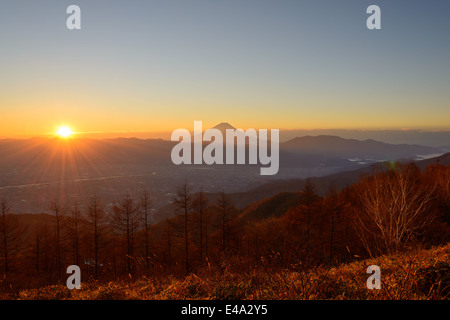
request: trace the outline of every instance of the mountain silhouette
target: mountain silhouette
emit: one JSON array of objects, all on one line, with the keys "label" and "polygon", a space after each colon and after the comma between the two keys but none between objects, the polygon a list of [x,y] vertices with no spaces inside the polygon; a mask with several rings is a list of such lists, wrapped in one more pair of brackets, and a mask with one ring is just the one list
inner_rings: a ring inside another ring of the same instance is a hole
[{"label": "mountain silhouette", "polygon": [[321,135],[319,136],[310,136],[298,137],[285,142],[280,145],[280,150],[296,153],[322,155],[326,155],[331,157],[348,158],[358,158],[354,161],[371,160],[388,160],[409,159],[414,160],[419,155],[441,154],[445,152],[440,148],[424,146],[404,144],[390,144],[370,139],[366,140],[346,139],[336,136]]},{"label": "mountain silhouette", "polygon": [[236,128],[231,125],[230,124],[226,122],[223,122],[213,127],[213,129],[217,129],[221,131],[223,133],[225,133],[227,129],[231,129],[236,130]]}]

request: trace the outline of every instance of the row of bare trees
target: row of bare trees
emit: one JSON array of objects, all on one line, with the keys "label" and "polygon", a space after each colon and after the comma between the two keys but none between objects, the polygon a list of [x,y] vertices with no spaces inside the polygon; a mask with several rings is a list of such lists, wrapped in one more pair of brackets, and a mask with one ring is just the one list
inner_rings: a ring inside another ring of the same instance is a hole
[{"label": "row of bare trees", "polygon": [[55,201],[51,202],[49,206],[49,214],[33,215],[19,215],[11,214],[7,201],[1,201],[0,233],[2,257],[0,261],[3,273],[8,274],[12,272],[38,275],[42,273],[51,274],[56,278],[61,278],[65,273],[65,269],[68,265],[73,264],[83,267],[96,279],[99,275],[100,271],[113,270],[116,275],[122,272],[121,268],[131,275],[134,271],[136,257],[135,253],[137,232],[139,232],[139,248],[144,250],[145,254],[140,252],[145,257],[144,272],[148,272],[150,264],[149,258],[150,246],[149,238],[152,208],[149,191],[143,191],[136,200],[129,192],[111,204],[106,204],[96,195],[92,196],[86,204],[74,203],[70,205],[63,205]]},{"label": "row of bare trees", "polygon": [[[36,215],[11,215],[6,200],[1,203],[2,214],[0,221],[1,252],[0,265],[4,274],[17,273],[39,275],[46,274],[56,279],[64,278],[67,266],[73,264],[80,266],[84,273],[94,278],[101,278],[107,276],[122,276],[148,275],[152,272],[181,272],[181,261],[183,261],[184,273],[190,273],[191,265],[199,265],[205,262],[211,251],[209,241],[215,238],[212,233],[222,232],[220,249],[226,251],[231,217],[236,211],[224,193],[217,199],[217,205],[212,205],[203,191],[193,195],[191,186],[185,181],[178,188],[173,201],[175,217],[157,225],[153,225],[153,216],[152,200],[149,191],[143,191],[136,196],[128,193],[108,204],[95,194],[85,203],[61,204],[53,200],[49,205],[48,214]],[[14,268],[10,267],[14,259]],[[196,254],[190,258],[190,253]]]},{"label": "row of bare trees", "polygon": [[[184,250],[184,270],[187,275],[191,270],[189,260],[190,246],[194,246],[198,253],[199,259],[197,260],[200,264],[204,262],[204,257],[208,259],[208,231],[214,233],[215,243],[217,244],[214,249],[216,253],[224,254],[229,247],[229,238],[231,234],[230,228],[230,224],[237,211],[225,193],[220,193],[215,203],[210,203],[207,195],[202,191],[195,194],[192,193],[192,187],[185,180],[177,189],[177,193],[173,200],[175,211],[177,218],[172,222],[178,234],[182,234]],[[220,237],[220,244],[217,243],[218,234]]]}]

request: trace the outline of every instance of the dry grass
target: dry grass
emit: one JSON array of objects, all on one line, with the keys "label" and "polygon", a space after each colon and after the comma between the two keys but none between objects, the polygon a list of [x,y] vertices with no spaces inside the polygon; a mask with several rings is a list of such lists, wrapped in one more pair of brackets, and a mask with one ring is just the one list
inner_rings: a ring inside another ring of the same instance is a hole
[{"label": "dry grass", "polygon": [[[0,299],[47,299],[106,300],[136,299],[140,300],[229,299],[243,300],[248,299],[274,300],[319,299],[379,299],[384,300],[448,299],[450,295],[450,244],[428,250],[413,250],[406,253],[360,261],[333,268],[316,268],[307,272],[293,271],[296,269],[273,272],[264,271],[260,268],[245,272],[239,272],[237,267],[231,263],[216,267],[207,267],[197,274],[192,274],[183,279],[168,277],[160,279],[141,278],[135,281],[102,283],[92,282],[82,284],[82,289],[69,291],[64,285],[51,286],[33,290],[23,290],[14,296],[2,295]],[[382,289],[369,290],[366,286],[367,277],[366,267],[373,264],[380,266]]]}]

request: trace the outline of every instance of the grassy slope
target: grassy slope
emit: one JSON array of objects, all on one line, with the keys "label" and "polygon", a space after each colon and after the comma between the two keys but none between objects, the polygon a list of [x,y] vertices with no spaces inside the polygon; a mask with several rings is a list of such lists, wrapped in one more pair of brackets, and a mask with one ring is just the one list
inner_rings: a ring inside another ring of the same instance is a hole
[{"label": "grassy slope", "polygon": [[[39,289],[21,291],[16,297],[4,296],[0,298],[9,299],[124,299],[315,299],[448,299],[450,295],[450,243],[448,245],[427,250],[415,250],[405,253],[359,261],[333,268],[316,268],[310,272],[304,273],[293,270],[273,272],[268,272],[258,269],[245,273],[238,272],[239,268],[231,263],[223,266],[220,270],[212,267],[206,268],[200,273],[190,275],[183,279],[167,278],[155,280],[143,278],[132,282],[113,282],[102,284],[94,282],[83,283],[81,290],[68,290],[64,285],[52,286]],[[373,264],[381,267],[381,290],[369,290],[366,286],[367,277],[366,268]]]}]

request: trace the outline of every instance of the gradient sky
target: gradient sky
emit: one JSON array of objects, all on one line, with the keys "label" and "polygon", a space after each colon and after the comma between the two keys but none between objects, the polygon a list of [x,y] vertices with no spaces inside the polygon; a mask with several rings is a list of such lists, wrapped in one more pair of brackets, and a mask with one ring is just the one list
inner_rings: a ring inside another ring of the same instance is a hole
[{"label": "gradient sky", "polygon": [[[194,120],[202,120],[207,128],[225,120],[241,128],[300,128],[433,129],[450,130],[450,1],[372,0],[162,0],[154,1],[70,0],[0,0],[0,137],[33,136],[53,132],[59,124],[68,124],[77,132],[171,131],[181,127],[192,129]],[[82,12],[82,30],[72,32],[66,28],[66,8],[73,3],[79,5]],[[382,30],[371,31],[366,28],[366,8],[372,4],[380,5],[382,12]]]}]

